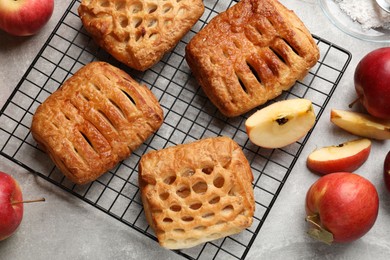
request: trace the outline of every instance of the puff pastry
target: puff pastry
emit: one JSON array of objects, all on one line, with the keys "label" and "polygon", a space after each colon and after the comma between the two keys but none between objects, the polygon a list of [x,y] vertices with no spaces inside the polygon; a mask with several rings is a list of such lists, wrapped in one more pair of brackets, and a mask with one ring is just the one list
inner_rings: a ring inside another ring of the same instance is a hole
[{"label": "puff pastry", "polygon": [[41,145],[64,175],[77,184],[83,184],[93,181],[127,157],[155,131],[160,127],[163,121],[163,112],[156,98],[146,86],[141,86],[125,72],[107,63],[101,62],[93,62],[83,67],[70,78],[56,91],[47,98],[37,109],[33,116],[31,131],[32,135],[39,145]]},{"label": "puff pastry", "polygon": [[204,12],[203,0],[183,0],[179,1],[173,0],[82,0],[78,10],[79,15],[85,28],[99,45],[118,60],[132,68],[143,71],[149,68],[160,60],[166,52],[170,51],[191,28]]},{"label": "puff pastry", "polygon": [[241,0],[240,2],[213,18],[198,34],[194,36],[186,47],[186,59],[194,75],[206,94],[223,115],[231,117],[240,115],[276,97],[293,86],[296,81],[303,78],[316,63],[319,58],[319,50],[312,36],[298,17],[276,0]]},{"label": "puff pastry", "polygon": [[180,249],[192,247],[202,243],[240,232],[251,225],[255,208],[252,184],[253,176],[248,162],[240,147],[231,139],[227,137],[214,137],[163,149],[163,150],[150,152],[141,157],[139,167],[139,183],[146,219],[155,232],[161,246],[171,249]]}]

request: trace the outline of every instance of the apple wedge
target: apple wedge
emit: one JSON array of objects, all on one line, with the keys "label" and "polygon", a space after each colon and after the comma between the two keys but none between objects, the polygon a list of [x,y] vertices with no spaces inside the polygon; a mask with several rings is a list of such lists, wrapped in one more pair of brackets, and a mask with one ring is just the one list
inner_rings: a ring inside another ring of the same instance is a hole
[{"label": "apple wedge", "polygon": [[277,102],[274,103],[257,111],[246,120],[245,125],[248,136],[252,143],[265,148],[278,148],[286,146],[295,142],[307,134],[309,130],[313,127],[316,118],[311,101],[306,99],[290,99]]},{"label": "apple wedge", "polygon": [[390,139],[390,120],[386,120],[377,118],[370,115],[356,112],[333,109],[331,111],[330,118],[331,122],[348,132],[358,136],[370,138],[379,140],[383,140]]},{"label": "apple wedge", "polygon": [[323,147],[314,151],[310,153],[307,159],[307,167],[312,171],[323,175],[335,172],[352,172],[359,168],[367,159],[370,153],[371,149],[371,140],[364,138],[348,141],[338,145]]}]

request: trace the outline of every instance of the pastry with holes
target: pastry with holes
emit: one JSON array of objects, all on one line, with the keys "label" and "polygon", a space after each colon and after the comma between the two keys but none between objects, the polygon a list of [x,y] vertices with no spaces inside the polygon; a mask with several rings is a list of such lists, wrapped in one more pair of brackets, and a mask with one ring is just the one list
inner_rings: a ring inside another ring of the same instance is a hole
[{"label": "pastry with holes", "polygon": [[96,43],[118,60],[130,67],[140,71],[143,71],[151,67],[159,61],[165,54],[175,47],[180,40],[192,27],[204,12],[203,0],[90,0],[82,0],[78,10],[78,12],[85,29],[89,32]]},{"label": "pastry with holes", "polygon": [[186,59],[195,77],[208,97],[221,113],[228,117],[239,116],[264,103],[278,96],[284,91],[290,89],[296,81],[304,78],[319,59],[319,49],[309,31],[293,11],[289,10],[276,0],[241,0],[240,2],[213,18],[198,34],[194,36],[186,47]]},{"label": "pastry with holes", "polygon": [[67,178],[77,184],[85,184],[94,180],[112,168],[122,160],[126,159],[138,147],[154,132],[160,127],[163,121],[163,112],[157,99],[147,87],[139,84],[123,71],[105,62],[92,62],[79,70],[71,77],[56,91],[49,96],[37,109],[33,116],[31,130],[32,135],[37,142],[49,155],[56,165]]},{"label": "pastry with holes", "polygon": [[226,137],[215,137],[202,139],[191,143],[183,144],[148,153],[142,156],[139,166],[139,185],[146,218],[155,233],[160,245],[169,249],[182,249],[192,247],[202,243],[238,233],[251,226],[255,207],[252,183],[253,177],[249,163],[239,145],[230,138]]}]

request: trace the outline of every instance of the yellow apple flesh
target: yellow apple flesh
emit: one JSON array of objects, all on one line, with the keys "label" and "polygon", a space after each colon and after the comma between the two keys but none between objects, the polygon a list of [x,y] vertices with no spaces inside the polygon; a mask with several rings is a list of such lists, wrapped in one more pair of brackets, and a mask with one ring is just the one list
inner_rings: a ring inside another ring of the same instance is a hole
[{"label": "yellow apple flesh", "polygon": [[371,149],[371,140],[364,138],[342,143],[338,145],[323,147],[314,151],[310,153],[307,159],[307,167],[312,171],[323,175],[335,172],[343,171],[352,172],[359,168],[367,159],[370,153]]},{"label": "yellow apple flesh", "polygon": [[367,114],[359,113],[356,112],[332,109],[330,119],[331,117],[331,122],[348,132],[358,136],[370,138],[379,140],[383,140],[390,139],[390,120],[379,119]]},{"label": "yellow apple flesh", "polygon": [[290,99],[277,102],[274,103],[257,111],[246,120],[245,125],[248,136],[252,143],[265,148],[278,148],[286,146],[295,142],[307,134],[313,126],[315,122],[315,115],[311,101],[306,99]]}]

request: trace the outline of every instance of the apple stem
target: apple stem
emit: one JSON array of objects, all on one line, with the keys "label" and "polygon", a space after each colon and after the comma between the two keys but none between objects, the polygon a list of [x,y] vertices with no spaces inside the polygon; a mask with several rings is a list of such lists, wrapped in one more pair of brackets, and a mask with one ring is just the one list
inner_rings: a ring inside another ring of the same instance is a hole
[{"label": "apple stem", "polygon": [[353,102],[348,105],[349,108],[352,108],[354,104],[358,102],[361,97],[362,96],[358,96]]},{"label": "apple stem", "polygon": [[322,227],[314,220],[318,218],[318,215],[309,215],[311,216],[307,216],[305,219],[305,220],[319,229],[322,229]]},{"label": "apple stem", "polygon": [[331,245],[334,240],[333,234],[322,227],[317,221],[319,221],[319,216],[318,214],[314,214],[306,217],[305,220],[315,227],[314,228],[310,228],[308,232],[309,235],[315,239],[316,239],[329,245]]},{"label": "apple stem", "polygon": [[45,200],[45,198],[42,198],[33,200],[15,201],[10,204],[13,205],[23,203],[31,203],[40,202],[44,202]]}]

